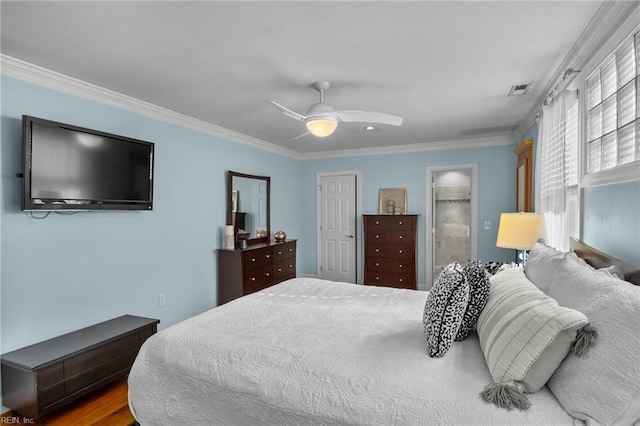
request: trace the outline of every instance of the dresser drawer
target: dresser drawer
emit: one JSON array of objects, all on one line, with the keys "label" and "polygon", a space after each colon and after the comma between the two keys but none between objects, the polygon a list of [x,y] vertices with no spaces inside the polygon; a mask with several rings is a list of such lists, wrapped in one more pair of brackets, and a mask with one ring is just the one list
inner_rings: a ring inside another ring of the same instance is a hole
[{"label": "dresser drawer", "polygon": [[63,371],[63,362],[59,362],[51,366],[41,369],[36,372],[36,380],[39,386],[43,388],[43,389],[63,381],[64,376]]},{"label": "dresser drawer", "polygon": [[296,265],[295,258],[289,258],[275,264],[273,268],[274,278],[276,282],[279,282],[292,277],[295,277],[296,271]]},{"label": "dresser drawer", "polygon": [[245,271],[261,267],[261,266],[268,265],[272,264],[273,258],[272,247],[266,247],[264,248],[247,251],[243,253],[243,259],[244,267]]},{"label": "dresser drawer", "polygon": [[367,229],[374,230],[378,229],[385,230],[406,230],[411,231],[413,228],[413,222],[412,217],[398,216],[390,215],[386,216],[382,215],[383,216],[377,216],[374,218],[365,218]]},{"label": "dresser drawer", "polygon": [[219,250],[218,265],[218,304],[223,304],[242,296],[259,291],[287,279],[295,277],[296,273],[296,239],[280,242],[272,241],[251,245],[245,250]]},{"label": "dresser drawer", "polygon": [[367,231],[366,237],[368,243],[374,244],[377,242],[382,242],[386,244],[392,244],[408,242],[412,242],[413,238],[414,232],[410,230],[400,230],[396,231],[382,230],[377,231]]},{"label": "dresser drawer", "polygon": [[92,366],[106,362],[123,353],[131,351],[136,351],[139,347],[138,334],[135,333],[99,347],[64,361],[64,375],[67,380],[72,377],[81,373],[91,368]]},{"label": "dresser drawer", "polygon": [[404,259],[412,259],[415,257],[413,246],[409,244],[385,244],[381,242],[373,242],[366,245],[365,249],[366,257]]},{"label": "dresser drawer", "polygon": [[254,269],[245,273],[244,282],[244,294],[252,293],[260,290],[270,285],[273,281],[273,267],[270,263],[269,265]]},{"label": "dresser drawer", "polygon": [[284,259],[294,258],[296,254],[296,242],[284,242],[272,247],[273,253],[273,261],[278,262]]},{"label": "dresser drawer", "polygon": [[385,286],[399,288],[414,288],[413,277],[414,272],[401,274],[397,273],[370,271],[365,281],[366,285]]},{"label": "dresser drawer", "polygon": [[412,273],[414,270],[414,264],[413,259],[405,259],[379,258],[367,258],[365,263],[367,271],[374,271],[398,273]]},{"label": "dresser drawer", "polygon": [[64,386],[65,388],[65,395],[69,396],[124,370],[130,369],[134,361],[137,354],[137,350],[133,350],[125,353],[113,354],[109,360],[96,365],[80,374],[66,379]]}]

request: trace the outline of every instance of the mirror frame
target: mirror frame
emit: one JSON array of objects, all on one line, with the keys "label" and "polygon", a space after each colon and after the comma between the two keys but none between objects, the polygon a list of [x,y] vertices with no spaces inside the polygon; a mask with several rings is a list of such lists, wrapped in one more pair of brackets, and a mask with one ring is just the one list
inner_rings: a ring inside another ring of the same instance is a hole
[{"label": "mirror frame", "polygon": [[516,212],[533,212],[532,193],[532,153],[533,139],[529,138],[524,140],[515,148],[514,152],[517,156],[516,173]]},{"label": "mirror frame", "polygon": [[[248,245],[252,245],[262,243],[268,243],[271,237],[270,224],[270,176],[261,176],[242,173],[229,170],[227,173],[227,224],[232,225],[232,207],[233,203],[232,199],[233,189],[233,181],[234,177],[262,180],[266,181],[266,189],[267,193],[266,200],[266,225],[267,237],[262,237],[250,238],[247,242]],[[237,246],[237,241],[234,235],[234,240]]]}]

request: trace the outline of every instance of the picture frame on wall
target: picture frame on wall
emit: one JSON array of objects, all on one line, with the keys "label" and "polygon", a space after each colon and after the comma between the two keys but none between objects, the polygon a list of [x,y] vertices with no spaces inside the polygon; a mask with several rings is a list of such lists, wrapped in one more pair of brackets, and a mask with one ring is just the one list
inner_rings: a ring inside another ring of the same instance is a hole
[{"label": "picture frame on wall", "polygon": [[398,215],[403,214],[407,214],[407,188],[381,188],[379,191],[379,214],[394,214]]}]

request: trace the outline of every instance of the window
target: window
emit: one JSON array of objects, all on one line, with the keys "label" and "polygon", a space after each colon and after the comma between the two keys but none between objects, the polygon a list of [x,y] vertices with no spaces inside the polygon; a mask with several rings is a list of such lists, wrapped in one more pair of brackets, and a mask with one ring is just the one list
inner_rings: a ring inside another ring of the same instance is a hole
[{"label": "window", "polygon": [[586,173],[591,174],[640,160],[640,31],[638,31],[619,46],[615,52],[587,77],[587,124]]},{"label": "window", "polygon": [[542,113],[538,149],[538,169],[537,174],[540,187],[539,194],[539,199],[536,203],[536,210],[545,214],[546,240],[548,244],[561,250],[569,250],[569,236],[577,237],[579,232],[578,164],[579,140],[579,103],[577,91],[561,89],[542,109]]}]

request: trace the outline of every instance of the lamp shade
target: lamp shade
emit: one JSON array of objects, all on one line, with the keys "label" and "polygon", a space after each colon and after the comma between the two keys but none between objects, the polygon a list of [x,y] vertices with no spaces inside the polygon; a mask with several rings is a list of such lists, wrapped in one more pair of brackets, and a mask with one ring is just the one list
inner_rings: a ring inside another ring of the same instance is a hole
[{"label": "lamp shade", "polygon": [[544,238],[545,234],[544,215],[540,213],[501,213],[496,245],[498,247],[522,250],[528,250],[532,248],[536,241],[540,238]]},{"label": "lamp shade", "polygon": [[323,117],[321,118],[316,118],[308,119],[305,123],[308,130],[312,135],[319,137],[325,137],[330,135],[334,132],[338,125],[338,121],[329,117]]}]

